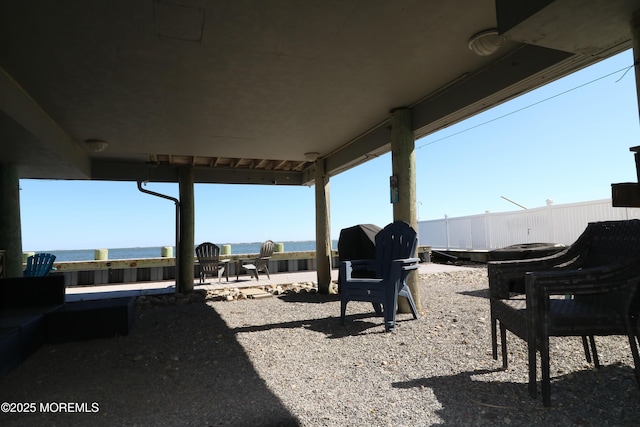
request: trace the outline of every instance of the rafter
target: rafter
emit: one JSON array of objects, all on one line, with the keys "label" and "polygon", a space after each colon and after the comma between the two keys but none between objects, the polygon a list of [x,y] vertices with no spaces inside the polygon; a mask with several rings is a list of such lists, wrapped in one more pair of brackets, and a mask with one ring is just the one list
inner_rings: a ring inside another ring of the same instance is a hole
[{"label": "rafter", "polygon": [[275,167],[272,169],[277,170],[281,170],[288,162],[288,160],[281,160],[281,161],[277,163]]}]

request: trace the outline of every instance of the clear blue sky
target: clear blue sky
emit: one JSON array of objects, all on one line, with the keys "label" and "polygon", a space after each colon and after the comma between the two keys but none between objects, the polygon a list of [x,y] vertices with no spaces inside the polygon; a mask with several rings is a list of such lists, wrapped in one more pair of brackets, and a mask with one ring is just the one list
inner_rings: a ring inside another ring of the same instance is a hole
[{"label": "clear blue sky", "polygon": [[[636,181],[634,157],[629,148],[640,144],[640,133],[634,71],[625,72],[633,63],[631,51],[627,51],[458,124],[416,141],[418,220],[481,214],[487,211],[500,212],[520,209],[500,196],[508,198],[528,208],[544,206],[548,198],[559,204],[611,198],[611,183]],[[136,183],[22,180],[20,196],[24,250],[85,249],[174,245],[175,240],[174,203],[138,192]],[[315,240],[314,187],[304,187],[195,184],[195,242],[212,241],[219,244],[264,241]],[[337,239],[342,228],[363,223],[371,223],[383,226],[393,220],[388,188],[392,157],[387,154],[332,178],[330,184],[331,212],[331,238]],[[178,184],[149,184],[146,189],[177,197]]]}]

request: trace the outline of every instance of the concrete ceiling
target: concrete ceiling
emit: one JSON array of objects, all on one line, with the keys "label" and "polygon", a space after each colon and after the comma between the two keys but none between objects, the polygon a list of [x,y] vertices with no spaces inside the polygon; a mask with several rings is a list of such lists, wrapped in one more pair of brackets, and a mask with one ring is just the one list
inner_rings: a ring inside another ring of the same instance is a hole
[{"label": "concrete ceiling", "polygon": [[[640,8],[640,0],[537,0],[533,1],[477,0],[418,1],[410,0],[94,0],[3,0],[0,4],[0,162],[18,164],[21,178],[177,181],[177,167],[192,164],[197,182],[311,184],[314,164],[304,153],[319,153],[330,176],[389,151],[388,112],[397,107],[411,107],[415,136],[421,137],[630,47],[632,13]],[[468,48],[468,41],[475,33],[498,27],[506,40],[494,55],[478,56]],[[105,151],[92,152],[85,141],[95,139],[109,142]]]}]

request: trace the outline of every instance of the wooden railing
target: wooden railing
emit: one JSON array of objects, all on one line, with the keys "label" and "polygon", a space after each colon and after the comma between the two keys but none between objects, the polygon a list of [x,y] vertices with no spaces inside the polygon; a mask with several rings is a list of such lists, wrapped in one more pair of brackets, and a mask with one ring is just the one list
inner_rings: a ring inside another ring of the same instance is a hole
[{"label": "wooden railing", "polygon": [[[55,271],[51,274],[64,274],[66,286],[86,286],[135,282],[171,280],[175,279],[175,257],[157,257],[155,258],[129,259],[97,260],[58,262],[54,263]],[[274,252],[268,268],[271,273],[315,270],[315,251],[301,251],[297,252]],[[229,275],[235,275],[236,261],[255,259],[259,254],[234,254],[221,256],[221,258],[230,260],[229,265]],[[420,246],[417,253],[424,260],[428,261],[431,248],[427,246]],[[338,251],[332,250],[333,266],[338,266]],[[194,278],[199,276],[199,265],[196,258],[194,266]]]}]

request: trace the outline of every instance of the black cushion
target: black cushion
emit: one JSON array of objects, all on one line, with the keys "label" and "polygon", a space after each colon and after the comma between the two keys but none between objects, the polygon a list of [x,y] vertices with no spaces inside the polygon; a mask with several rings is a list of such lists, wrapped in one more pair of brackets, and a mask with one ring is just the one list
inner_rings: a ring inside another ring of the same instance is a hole
[{"label": "black cushion", "polygon": [[68,303],[61,309],[49,314],[47,318],[47,341],[51,344],[65,342],[127,335],[133,322],[134,312],[134,298],[130,297],[118,298]]}]

